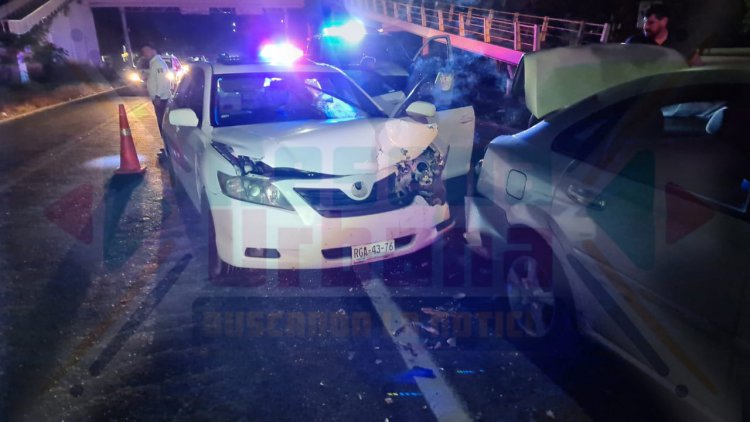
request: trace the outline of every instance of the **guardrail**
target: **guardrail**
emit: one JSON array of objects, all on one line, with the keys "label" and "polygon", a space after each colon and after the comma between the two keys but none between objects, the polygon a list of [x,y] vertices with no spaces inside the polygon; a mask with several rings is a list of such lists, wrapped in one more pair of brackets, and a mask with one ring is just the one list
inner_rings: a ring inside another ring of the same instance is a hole
[{"label": "guardrail", "polygon": [[344,0],[345,5],[352,9],[399,20],[424,27],[505,47],[518,51],[536,51],[544,47],[549,47],[590,43],[605,43],[609,40],[610,27],[608,23],[601,24],[516,13],[438,2],[433,2],[432,7],[428,7],[425,2],[382,0]]}]

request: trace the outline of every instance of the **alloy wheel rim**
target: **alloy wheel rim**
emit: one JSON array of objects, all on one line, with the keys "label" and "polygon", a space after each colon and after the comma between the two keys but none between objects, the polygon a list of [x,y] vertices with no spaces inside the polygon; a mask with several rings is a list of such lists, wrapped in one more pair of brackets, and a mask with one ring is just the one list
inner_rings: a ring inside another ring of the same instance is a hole
[{"label": "alloy wheel rim", "polygon": [[551,331],[555,309],[555,299],[550,283],[545,282],[544,275],[540,273],[538,263],[533,257],[525,256],[516,259],[509,268],[506,280],[508,300],[514,319],[526,335],[532,337],[543,337]]}]

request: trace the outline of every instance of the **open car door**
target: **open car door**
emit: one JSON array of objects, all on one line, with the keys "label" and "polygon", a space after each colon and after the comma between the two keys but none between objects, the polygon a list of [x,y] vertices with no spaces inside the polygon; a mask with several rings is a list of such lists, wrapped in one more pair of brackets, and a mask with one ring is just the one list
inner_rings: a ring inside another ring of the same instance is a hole
[{"label": "open car door", "polygon": [[[406,111],[411,104],[417,101],[421,101],[434,104],[436,108],[436,112],[434,116],[427,119],[427,124],[436,125],[438,134],[434,142],[440,153],[447,157],[442,176],[443,180],[466,175],[469,171],[475,131],[475,114],[472,106],[456,92],[452,88],[445,90],[447,83],[439,83],[447,78],[451,79],[452,86],[452,75],[438,73],[436,78],[438,85],[432,79],[424,78],[409,94],[402,104],[395,109],[390,117],[397,118],[409,118]],[[411,137],[411,133],[399,133],[398,136]]]},{"label": "open car door", "polygon": [[418,60],[425,55],[428,50],[429,52],[430,45],[434,42],[439,42],[445,44],[445,58],[446,62],[451,61],[453,57],[451,41],[449,36],[445,35],[438,35],[427,38],[422,45],[415,54],[412,60],[412,65],[416,64]]},{"label": "open car door", "polygon": [[452,66],[453,60],[453,52],[450,37],[446,35],[438,35],[426,39],[411,60],[408,80],[405,91],[408,95],[425,77],[434,78],[437,73]]}]

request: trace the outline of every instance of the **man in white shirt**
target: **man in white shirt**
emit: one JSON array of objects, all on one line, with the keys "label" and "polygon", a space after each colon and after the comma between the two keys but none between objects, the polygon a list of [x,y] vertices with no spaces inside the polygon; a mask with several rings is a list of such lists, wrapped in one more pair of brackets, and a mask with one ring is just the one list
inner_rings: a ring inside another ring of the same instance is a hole
[{"label": "man in white shirt", "polygon": [[167,103],[171,95],[171,83],[167,76],[169,69],[165,62],[156,49],[150,44],[144,44],[141,49],[141,53],[148,62],[148,70],[146,76],[146,84],[148,93],[153,103],[160,133],[163,119]]}]

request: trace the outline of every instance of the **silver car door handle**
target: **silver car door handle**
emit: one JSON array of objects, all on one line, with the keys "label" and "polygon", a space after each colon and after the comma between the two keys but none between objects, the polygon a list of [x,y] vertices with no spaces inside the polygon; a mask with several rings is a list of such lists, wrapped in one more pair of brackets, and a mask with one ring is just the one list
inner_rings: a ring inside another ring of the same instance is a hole
[{"label": "silver car door handle", "polygon": [[602,199],[601,196],[590,190],[576,185],[571,184],[567,188],[566,192],[568,197],[575,202],[592,209],[599,210],[603,210],[607,204],[606,200]]}]

